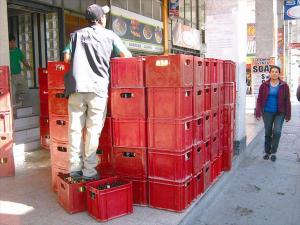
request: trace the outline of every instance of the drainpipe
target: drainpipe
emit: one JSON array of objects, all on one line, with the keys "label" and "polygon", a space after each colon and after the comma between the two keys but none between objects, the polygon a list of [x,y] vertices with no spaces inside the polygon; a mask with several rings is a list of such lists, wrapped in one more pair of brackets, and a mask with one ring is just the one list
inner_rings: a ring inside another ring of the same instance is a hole
[{"label": "drainpipe", "polygon": [[168,0],[162,0],[162,12],[163,28],[163,42],[164,50],[164,54],[168,54],[169,52],[169,48],[168,39],[169,41],[168,34]]}]

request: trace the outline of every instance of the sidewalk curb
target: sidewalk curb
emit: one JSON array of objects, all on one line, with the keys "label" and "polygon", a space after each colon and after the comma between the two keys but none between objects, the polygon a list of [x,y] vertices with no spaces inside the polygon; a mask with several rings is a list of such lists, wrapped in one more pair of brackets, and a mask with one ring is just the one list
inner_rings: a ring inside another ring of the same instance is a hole
[{"label": "sidewalk curb", "polygon": [[257,144],[258,144],[259,140],[263,134],[264,130],[263,127],[262,127],[255,137],[248,145],[244,151],[234,158],[233,165],[231,171],[225,172],[223,172],[214,185],[210,187],[202,197],[198,199],[194,206],[185,216],[180,222],[179,224],[182,225],[190,225],[195,223],[193,223],[198,214],[199,215],[203,213],[205,209],[209,207],[215,200],[217,196],[221,193],[223,188],[229,183],[230,179],[234,174],[238,168],[238,167],[243,160],[249,155]]}]

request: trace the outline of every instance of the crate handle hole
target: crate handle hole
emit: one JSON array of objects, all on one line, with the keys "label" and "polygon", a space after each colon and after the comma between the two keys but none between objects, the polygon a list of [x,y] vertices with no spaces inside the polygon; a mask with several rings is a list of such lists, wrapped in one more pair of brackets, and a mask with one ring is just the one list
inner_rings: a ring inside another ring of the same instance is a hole
[{"label": "crate handle hole", "polygon": [[65,98],[65,94],[63,93],[56,93],[55,96],[57,98]]},{"label": "crate handle hole", "polygon": [[202,66],[202,61],[198,61],[198,66]]},{"label": "crate handle hole", "polygon": [[96,154],[101,155],[103,155],[103,150],[102,149],[98,149],[96,152]]},{"label": "crate handle hole", "polygon": [[62,183],[60,184],[61,188],[65,190],[65,185]]},{"label": "crate handle hole", "polygon": [[165,59],[160,59],[162,60],[156,60],[155,65],[155,66],[160,67],[165,67],[169,65],[169,60]]},{"label": "crate handle hole", "polygon": [[78,188],[78,192],[83,193],[81,192],[86,192],[86,187],[84,186],[82,186]]},{"label": "crate handle hole", "polygon": [[0,164],[4,164],[8,163],[8,158],[0,158]]},{"label": "crate handle hole", "polygon": [[197,121],[197,125],[201,125],[202,123],[202,119],[198,119]]},{"label": "crate handle hole", "polygon": [[58,151],[63,152],[67,152],[67,148],[65,147],[58,146],[57,149]]},{"label": "crate handle hole", "polygon": [[56,65],[55,69],[58,71],[63,71],[65,68],[65,66],[61,64],[57,65]]},{"label": "crate handle hole", "polygon": [[188,66],[191,64],[191,60],[189,59],[188,59],[185,61],[185,65]]},{"label": "crate handle hole", "polygon": [[8,138],[5,136],[1,136],[1,140],[6,140]]},{"label": "crate handle hole", "polygon": [[197,95],[201,95],[202,93],[202,91],[200,89],[198,92],[197,90]]},{"label": "crate handle hole", "polygon": [[191,93],[190,91],[186,91],[185,94],[186,97],[188,97],[192,94]]},{"label": "crate handle hole", "polygon": [[136,155],[134,152],[123,152],[123,156],[126,157],[132,158],[137,156]]},{"label": "crate handle hole", "polygon": [[120,96],[122,98],[133,98],[134,96],[134,94],[132,93],[121,93]]},{"label": "crate handle hole", "polygon": [[185,160],[189,160],[191,156],[191,153],[189,151],[187,154],[186,152],[185,159]]},{"label": "crate handle hole", "polygon": [[58,125],[64,125],[62,126],[66,125],[66,122],[62,120],[57,120],[56,123]]},{"label": "crate handle hole", "polygon": [[95,199],[96,198],[96,194],[90,191],[90,197],[91,199]]},{"label": "crate handle hole", "polygon": [[189,130],[191,126],[191,123],[190,122],[186,122],[185,125],[185,130]]}]

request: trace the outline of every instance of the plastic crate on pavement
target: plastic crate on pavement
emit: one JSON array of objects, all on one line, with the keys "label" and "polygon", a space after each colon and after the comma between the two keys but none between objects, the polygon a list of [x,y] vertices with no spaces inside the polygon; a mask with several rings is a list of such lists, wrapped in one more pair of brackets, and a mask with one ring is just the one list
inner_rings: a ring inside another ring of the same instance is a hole
[{"label": "plastic crate on pavement", "polygon": [[109,146],[111,147],[113,145],[112,136],[113,135],[112,130],[112,118],[110,117],[106,117],[104,125],[99,138],[99,147],[97,148],[101,148],[103,146]]},{"label": "plastic crate on pavement", "polygon": [[64,77],[65,75],[69,70],[70,65],[68,63],[60,62],[48,62],[47,66],[48,74],[48,89],[64,89]]},{"label": "plastic crate on pavement", "polygon": [[64,91],[63,89],[50,89],[49,92],[49,110],[50,114],[54,115],[58,115],[67,116],[68,114],[68,100],[65,96]]},{"label": "plastic crate on pavement", "polygon": [[55,192],[57,192],[58,182],[58,175],[61,174],[65,174],[69,173],[69,170],[64,168],[60,168],[54,165],[52,165],[51,168],[51,180],[52,190]]},{"label": "plastic crate on pavement", "polygon": [[204,137],[204,133],[203,131],[204,127],[204,123],[203,116],[201,115],[196,117],[195,117],[193,121],[193,132],[194,140],[194,144],[196,144],[200,141],[203,141]]},{"label": "plastic crate on pavement", "polygon": [[194,116],[202,114],[204,110],[205,106],[205,101],[204,94],[205,96],[204,89],[204,85],[200,86],[194,87],[194,91],[193,108],[193,114]]},{"label": "plastic crate on pavement", "polygon": [[50,149],[50,130],[49,121],[49,117],[40,116],[40,133],[41,147],[45,148],[46,149]]},{"label": "plastic crate on pavement", "polygon": [[204,192],[210,187],[212,182],[211,179],[211,163],[209,160],[205,165],[203,169],[203,173],[204,185],[204,189],[203,187]]},{"label": "plastic crate on pavement", "polygon": [[203,171],[202,169],[199,173],[193,176],[194,192],[194,198],[196,198],[201,195],[204,191],[204,182]]},{"label": "plastic crate on pavement", "polygon": [[195,56],[194,57],[194,87],[200,86],[204,84],[204,75],[205,71],[204,58],[199,57]]},{"label": "plastic crate on pavement", "polygon": [[218,156],[219,152],[219,131],[217,131],[213,133],[211,139],[211,155],[210,159],[211,161],[215,160]]},{"label": "plastic crate on pavement", "polygon": [[50,132],[52,140],[54,140],[64,142],[68,142],[69,137],[68,136],[69,130],[68,132],[69,126],[69,121],[68,116],[58,116],[50,115]]},{"label": "plastic crate on pavement", "polygon": [[199,173],[203,168],[205,163],[205,150],[204,143],[205,142],[201,141],[200,142],[194,145],[193,148],[193,175],[195,175]]},{"label": "plastic crate on pavement", "polygon": [[121,177],[121,179],[125,180],[130,181],[132,182],[133,196],[133,204],[136,205],[143,206],[147,206],[149,203],[149,194],[148,179],[140,179],[128,177]]},{"label": "plastic crate on pavement", "polygon": [[69,163],[69,156],[70,152],[68,142],[61,142],[53,140],[52,141],[50,146],[51,150],[51,157],[52,165],[54,165],[57,167],[65,169],[68,169],[70,164]]},{"label": "plastic crate on pavement", "polygon": [[13,176],[15,175],[15,168],[13,150],[13,145],[12,138],[11,140],[0,148],[0,177],[4,177]]},{"label": "plastic crate on pavement", "polygon": [[205,111],[203,114],[203,132],[204,140],[208,139],[211,135],[211,129],[212,117],[212,113],[210,109],[209,111]]},{"label": "plastic crate on pavement", "polygon": [[219,84],[212,84],[211,87],[211,106],[212,110],[213,108],[217,108],[219,105]]},{"label": "plastic crate on pavement", "polygon": [[220,123],[219,108],[214,108],[216,109],[212,109],[211,114],[211,133],[217,132],[219,129]]},{"label": "plastic crate on pavement", "polygon": [[211,85],[204,85],[204,111],[206,111],[211,110],[212,106],[211,105],[211,99],[212,99],[211,95],[212,89],[211,90]]}]

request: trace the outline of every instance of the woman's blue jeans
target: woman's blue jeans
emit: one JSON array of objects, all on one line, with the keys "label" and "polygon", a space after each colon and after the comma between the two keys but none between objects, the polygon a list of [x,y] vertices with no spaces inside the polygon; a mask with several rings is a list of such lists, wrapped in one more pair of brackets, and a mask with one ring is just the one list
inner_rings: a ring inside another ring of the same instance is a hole
[{"label": "woman's blue jeans", "polygon": [[272,154],[272,153],[276,153],[281,135],[281,132],[284,120],[285,114],[276,112],[274,113],[268,112],[264,112],[263,114],[263,118],[265,130],[265,153]]}]

